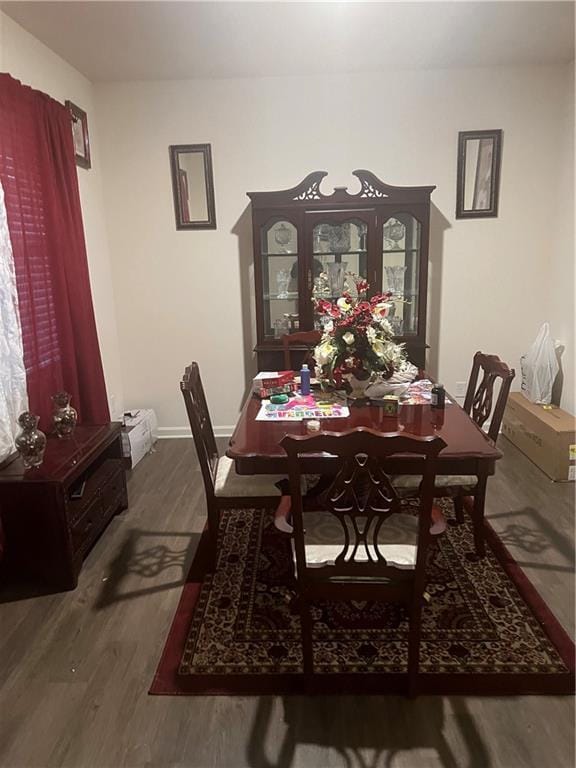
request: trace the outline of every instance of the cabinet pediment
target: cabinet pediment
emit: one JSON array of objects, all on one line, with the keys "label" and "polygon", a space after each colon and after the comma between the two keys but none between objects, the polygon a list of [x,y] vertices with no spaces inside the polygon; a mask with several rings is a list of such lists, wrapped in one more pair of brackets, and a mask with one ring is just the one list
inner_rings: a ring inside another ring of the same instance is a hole
[{"label": "cabinet pediment", "polygon": [[355,204],[361,201],[373,200],[382,201],[392,197],[395,201],[418,202],[423,202],[428,200],[435,186],[421,186],[415,187],[395,186],[385,183],[370,171],[358,169],[352,172],[360,182],[360,191],[351,194],[346,186],[336,186],[331,194],[325,194],[319,189],[322,181],[329,173],[325,171],[316,171],[309,174],[297,185],[289,189],[270,192],[252,192],[246,193],[256,207],[267,205],[292,205],[300,203],[305,206],[311,202],[331,204]]}]

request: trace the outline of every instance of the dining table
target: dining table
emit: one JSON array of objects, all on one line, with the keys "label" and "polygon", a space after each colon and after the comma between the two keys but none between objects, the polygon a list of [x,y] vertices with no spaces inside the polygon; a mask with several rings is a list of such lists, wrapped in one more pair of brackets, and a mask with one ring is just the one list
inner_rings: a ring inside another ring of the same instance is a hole
[{"label": "dining table", "polygon": [[[437,408],[428,403],[400,403],[397,416],[390,416],[384,405],[368,402],[350,405],[348,417],[322,419],[319,427],[323,431],[340,433],[360,427],[367,427],[383,435],[399,433],[415,436],[439,435],[447,445],[438,455],[437,475],[473,475],[478,478],[473,500],[473,513],[480,516],[484,514],[485,495],[488,477],[494,474],[496,463],[502,456],[501,452],[454,398],[447,394],[445,408]],[[256,419],[261,407],[261,399],[251,395],[245,402],[225,454],[234,461],[237,474],[244,475],[265,474],[288,475],[288,459],[280,443],[285,435],[310,435],[309,421],[262,421]],[[386,469],[389,474],[422,474],[424,458],[397,454],[387,460]],[[311,474],[336,474],[338,470],[338,458],[327,455],[311,455],[302,458],[302,471]],[[484,551],[483,542],[478,542],[480,553]]]}]

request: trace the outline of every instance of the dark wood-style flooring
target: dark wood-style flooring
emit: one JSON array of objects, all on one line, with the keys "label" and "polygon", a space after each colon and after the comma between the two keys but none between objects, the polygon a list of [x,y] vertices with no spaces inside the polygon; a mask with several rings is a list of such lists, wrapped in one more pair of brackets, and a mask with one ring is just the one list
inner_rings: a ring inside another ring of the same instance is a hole
[{"label": "dark wood-style flooring", "polygon": [[[134,469],[129,481],[130,508],[115,519],[89,555],[76,591],[12,601],[5,592],[0,609],[0,767],[7,768],[55,767],[84,768],[207,768],[372,767],[413,768],[427,767],[570,768],[574,765],[574,702],[568,697],[475,698],[471,697],[423,697],[413,701],[397,697],[274,698],[270,697],[152,697],[147,694],[178,600],[184,578],[203,525],[205,508],[201,478],[191,440],[164,441]],[[573,606],[574,525],[573,484],[554,484],[502,437],[505,456],[489,484],[487,510],[492,523],[562,624],[571,632],[574,623]]]}]

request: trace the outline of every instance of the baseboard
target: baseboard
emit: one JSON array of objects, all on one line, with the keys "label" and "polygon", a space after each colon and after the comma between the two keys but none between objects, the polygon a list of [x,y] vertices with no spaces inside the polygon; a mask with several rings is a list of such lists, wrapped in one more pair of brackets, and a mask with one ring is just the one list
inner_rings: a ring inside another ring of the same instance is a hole
[{"label": "baseboard", "polygon": [[[192,436],[190,427],[160,427],[158,430],[158,439],[190,439]],[[215,437],[231,437],[235,426],[218,426],[214,427],[214,431]]]}]

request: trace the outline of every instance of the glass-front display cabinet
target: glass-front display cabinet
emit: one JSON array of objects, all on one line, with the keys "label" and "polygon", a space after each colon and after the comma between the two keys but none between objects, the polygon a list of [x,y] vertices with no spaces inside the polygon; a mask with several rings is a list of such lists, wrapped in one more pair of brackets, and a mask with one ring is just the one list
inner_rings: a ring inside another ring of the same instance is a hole
[{"label": "glass-front display cabinet", "polygon": [[389,317],[397,341],[405,343],[408,356],[415,365],[425,369],[426,337],[426,310],[430,205],[430,196],[435,187],[397,187],[386,184],[369,171],[358,170],[353,172],[360,182],[360,190],[352,194],[344,187],[337,187],[328,195],[320,191],[320,183],[327,173],[320,170],[310,174],[294,188],[280,191],[248,193],[252,207],[257,339],[256,349],[259,370],[277,370],[283,367],[282,336],[287,333],[322,328],[322,319],[315,311],[315,298],[338,299],[345,290],[354,295],[356,290],[355,276],[363,277],[370,284],[368,296],[388,291],[392,294],[392,310]]}]

